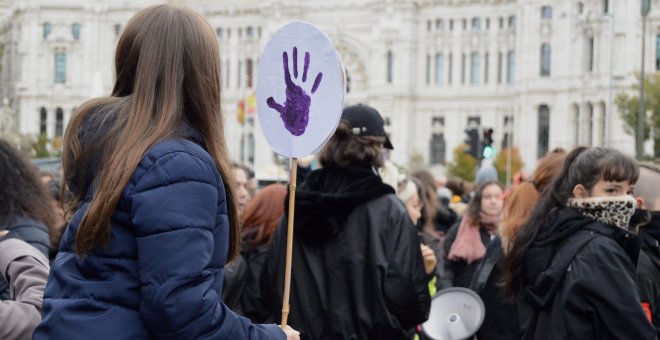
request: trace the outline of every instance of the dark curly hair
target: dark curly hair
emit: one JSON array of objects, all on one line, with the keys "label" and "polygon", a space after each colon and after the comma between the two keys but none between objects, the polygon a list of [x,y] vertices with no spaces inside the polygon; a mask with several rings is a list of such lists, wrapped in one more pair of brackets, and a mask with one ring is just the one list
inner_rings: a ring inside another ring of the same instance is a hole
[{"label": "dark curly hair", "polygon": [[56,226],[57,220],[53,210],[53,203],[45,185],[39,179],[37,170],[29,163],[19,151],[6,141],[0,139],[0,225],[7,225],[13,223],[16,217],[27,217],[41,222],[47,225],[49,231]]}]

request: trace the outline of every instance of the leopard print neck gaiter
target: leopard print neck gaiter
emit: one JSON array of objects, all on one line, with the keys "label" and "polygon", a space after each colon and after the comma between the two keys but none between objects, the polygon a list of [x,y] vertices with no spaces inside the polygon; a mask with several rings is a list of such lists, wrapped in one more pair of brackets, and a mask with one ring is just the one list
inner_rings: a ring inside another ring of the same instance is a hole
[{"label": "leopard print neck gaiter", "polygon": [[624,196],[602,197],[576,198],[570,198],[567,203],[567,206],[575,209],[584,216],[602,223],[613,225],[629,231],[629,223],[636,207],[636,201],[632,196],[626,195]]}]

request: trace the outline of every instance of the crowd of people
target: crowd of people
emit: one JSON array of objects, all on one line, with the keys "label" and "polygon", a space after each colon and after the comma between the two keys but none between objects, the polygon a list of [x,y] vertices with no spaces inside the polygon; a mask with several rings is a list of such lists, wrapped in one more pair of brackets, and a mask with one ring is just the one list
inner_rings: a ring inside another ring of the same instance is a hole
[{"label": "crowd of people", "polygon": [[[301,166],[297,185],[294,216],[288,216],[290,185],[278,183],[259,188],[251,169],[229,160],[222,121],[219,44],[208,22],[195,11],[161,4],[139,11],[127,24],[118,42],[115,65],[117,78],[112,95],[83,103],[70,123],[64,141],[62,174],[39,173],[15,147],[0,139],[0,339],[427,339],[420,325],[428,320],[432,297],[448,287],[465,287],[479,294],[486,308],[484,322],[474,336],[478,339],[654,339],[660,335],[660,166],[637,162],[618,150],[600,147],[553,150],[538,162],[532,175],[511,187],[503,187],[493,167],[481,167],[474,183],[438,177],[426,170],[406,171],[386,160],[387,153],[396,152],[384,129],[384,121],[376,109],[362,104],[345,107],[337,129],[316,157],[319,167]],[[281,326],[288,218],[295,218],[290,305],[287,326]]]}]

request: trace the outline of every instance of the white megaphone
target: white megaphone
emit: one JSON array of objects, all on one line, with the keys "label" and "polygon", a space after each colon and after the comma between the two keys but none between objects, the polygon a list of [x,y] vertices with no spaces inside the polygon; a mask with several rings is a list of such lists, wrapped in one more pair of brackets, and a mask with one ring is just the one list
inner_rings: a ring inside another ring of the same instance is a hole
[{"label": "white megaphone", "polygon": [[484,320],[485,314],[485,307],[481,298],[473,291],[469,289],[460,287],[452,287],[441,291],[432,299],[430,314],[428,320],[422,324],[422,330],[426,336],[436,340],[458,340],[470,338],[480,327]]}]

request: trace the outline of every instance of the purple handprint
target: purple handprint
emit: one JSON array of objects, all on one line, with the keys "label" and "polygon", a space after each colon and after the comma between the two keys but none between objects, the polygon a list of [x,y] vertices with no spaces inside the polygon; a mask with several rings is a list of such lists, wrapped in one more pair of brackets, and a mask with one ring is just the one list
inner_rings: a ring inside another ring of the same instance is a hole
[{"label": "purple handprint", "polygon": [[[270,97],[266,100],[269,107],[278,111],[286,129],[294,136],[299,136],[304,133],[309,121],[309,111],[311,103],[311,98],[303,89],[292,81],[288,63],[288,55],[286,51],[283,54],[283,63],[285,76],[286,90],[286,100],[283,106]],[[306,51],[304,61],[304,68],[301,82],[305,83],[307,79],[307,74],[310,62],[310,54]],[[297,47],[293,47],[293,64],[294,78],[298,79]],[[316,77],[312,86],[311,93],[315,93],[319,86],[322,79],[322,74],[320,71]]]}]

